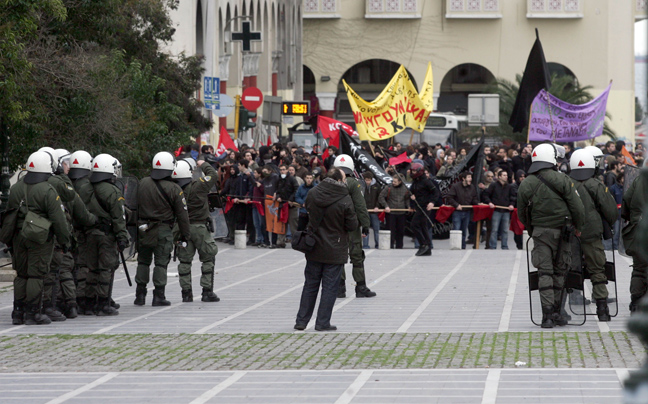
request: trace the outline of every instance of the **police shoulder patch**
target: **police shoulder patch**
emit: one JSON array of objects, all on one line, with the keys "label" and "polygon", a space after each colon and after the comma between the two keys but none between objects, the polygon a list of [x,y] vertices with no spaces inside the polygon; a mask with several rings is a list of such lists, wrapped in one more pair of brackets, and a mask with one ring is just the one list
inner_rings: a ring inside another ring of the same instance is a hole
[{"label": "police shoulder patch", "polygon": [[[206,176],[204,177],[204,181],[210,182],[209,181],[211,180],[211,176]],[[200,179],[203,180],[203,178]]]},{"label": "police shoulder patch", "polygon": [[74,190],[72,186],[68,184],[67,185],[67,189],[71,191],[73,191]]}]

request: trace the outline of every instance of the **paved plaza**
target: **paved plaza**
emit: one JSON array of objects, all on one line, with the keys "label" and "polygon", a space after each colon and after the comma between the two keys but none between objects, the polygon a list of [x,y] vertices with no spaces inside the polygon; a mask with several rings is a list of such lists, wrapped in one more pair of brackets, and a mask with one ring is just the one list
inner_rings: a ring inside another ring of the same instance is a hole
[{"label": "paved plaza", "polygon": [[[193,278],[195,303],[181,303],[176,263],[170,263],[167,296],[172,306],[152,308],[150,291],[145,307],[133,306],[134,288],[129,288],[122,269],[117,272],[113,296],[122,306],[118,317],[85,316],[48,326],[12,326],[10,320],[12,298],[11,287],[0,288],[0,402],[5,403],[511,403],[620,403],[623,395],[621,381],[644,360],[645,350],[637,338],[626,332],[630,261],[616,255],[620,313],[609,323],[601,323],[592,315],[584,325],[542,330],[530,322],[526,250],[449,250],[448,240],[436,240],[432,257],[414,257],[415,250],[366,250],[367,285],[379,295],[372,299],[355,299],[351,280],[347,281],[348,298],[337,300],[332,319],[339,331],[331,333],[314,332],[312,322],[304,333],[293,330],[303,280],[304,256],[290,249],[237,249],[219,243],[215,291],[222,300],[217,303],[200,303],[198,261],[194,261]],[[133,277],[137,263],[129,262]]]}]

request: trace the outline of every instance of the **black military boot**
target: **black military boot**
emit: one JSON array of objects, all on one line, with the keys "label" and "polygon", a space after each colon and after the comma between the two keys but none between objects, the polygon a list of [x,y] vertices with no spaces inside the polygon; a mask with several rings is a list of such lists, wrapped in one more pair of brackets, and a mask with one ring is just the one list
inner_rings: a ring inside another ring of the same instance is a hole
[{"label": "black military boot", "polygon": [[85,311],[86,300],[85,296],[81,297],[77,297],[76,299],[77,305],[77,309],[78,313],[83,314]]},{"label": "black military boot", "polygon": [[28,305],[26,309],[24,316],[24,325],[46,325],[51,324],[51,319],[46,315],[41,313],[40,308],[35,305]]},{"label": "black military boot", "polygon": [[415,256],[431,256],[431,249],[429,245],[421,245],[419,249],[416,253]]},{"label": "black military boot", "polygon": [[21,301],[17,300],[15,301],[14,302],[14,306],[13,310],[11,314],[12,320],[12,324],[15,325],[20,325],[24,324],[24,313],[25,315],[24,307],[24,303]]},{"label": "black military boot", "polygon": [[337,296],[337,298],[346,298],[346,286],[344,281],[341,281],[339,285]]},{"label": "black military boot", "polygon": [[358,298],[362,298],[366,297],[367,298],[376,296],[376,293],[372,291],[368,288],[364,282],[358,282],[357,286],[355,287],[356,297]]},{"label": "black military boot", "polygon": [[156,287],[153,292],[153,297],[152,306],[167,306],[171,305],[170,301],[166,300],[165,295],[165,288],[163,287]]},{"label": "black military boot", "polygon": [[204,302],[218,302],[221,300],[220,299],[211,289],[203,288],[201,301]]},{"label": "black military boot", "polygon": [[636,312],[638,308],[638,304],[636,300],[632,300],[630,304],[629,305],[629,310],[631,314],[631,315],[635,313]]},{"label": "black military boot", "polygon": [[110,306],[117,310],[120,308],[120,304],[116,303],[112,298],[112,296],[109,301],[110,302]]},{"label": "black military boot", "polygon": [[136,297],[134,303],[136,305],[141,306],[145,305],[145,300],[147,293],[147,289],[145,285],[138,284],[136,290]]},{"label": "black military boot", "polygon": [[62,313],[52,306],[48,306],[43,309],[43,313],[49,317],[53,322],[59,322],[64,321],[66,320],[66,316]]},{"label": "black military boot", "polygon": [[599,321],[607,322],[611,321],[611,317],[609,313],[609,309],[607,303],[607,299],[596,299],[596,303],[597,307],[596,313],[598,317]]},{"label": "black military boot", "polygon": [[66,317],[72,319],[78,317],[78,313],[77,304],[76,302],[68,302],[65,310],[64,313]]},{"label": "black military boot", "polygon": [[569,320],[560,312],[564,311],[562,305],[560,306],[554,307],[554,312],[552,318],[555,325],[559,326],[563,326],[567,325]]},{"label": "black military boot", "polygon": [[96,313],[97,316],[114,316],[119,314],[118,310],[110,305],[110,298],[106,297],[104,298],[98,298]]},{"label": "black military boot", "polygon": [[542,319],[541,328],[554,328],[553,314],[553,307],[549,306],[542,308],[542,315],[543,315]]},{"label": "black military boot", "polygon": [[192,290],[190,289],[188,290],[183,290],[181,291],[182,295],[182,302],[193,302],[193,297]]},{"label": "black military boot", "polygon": [[96,315],[95,309],[96,305],[97,298],[95,297],[86,297],[85,300],[85,307],[83,312],[81,312],[85,315]]}]

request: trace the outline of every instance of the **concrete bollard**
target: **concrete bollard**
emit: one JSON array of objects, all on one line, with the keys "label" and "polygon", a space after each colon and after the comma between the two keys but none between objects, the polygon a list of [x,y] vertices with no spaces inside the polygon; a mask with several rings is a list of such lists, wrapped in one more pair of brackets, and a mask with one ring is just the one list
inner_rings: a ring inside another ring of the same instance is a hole
[{"label": "concrete bollard", "polygon": [[450,245],[450,249],[453,250],[461,250],[462,248],[462,241],[461,243],[462,231],[460,230],[450,230],[450,239],[449,237]]},{"label": "concrete bollard", "polygon": [[525,230],[523,232],[523,249],[527,250],[527,241],[530,239],[528,246],[529,251],[531,251],[533,248],[533,241],[531,237],[529,237],[528,232],[529,231]]},{"label": "concrete bollard", "polygon": [[247,234],[246,230],[235,230],[235,249],[244,249],[246,248],[247,238]]},{"label": "concrete bollard", "polygon": [[390,248],[391,231],[389,230],[379,230],[379,249],[382,250],[389,250]]}]

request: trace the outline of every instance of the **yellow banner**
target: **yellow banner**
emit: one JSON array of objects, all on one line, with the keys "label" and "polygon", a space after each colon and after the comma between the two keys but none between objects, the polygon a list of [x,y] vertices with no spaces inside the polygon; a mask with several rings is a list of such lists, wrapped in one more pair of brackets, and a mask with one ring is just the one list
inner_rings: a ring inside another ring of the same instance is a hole
[{"label": "yellow banner", "polygon": [[429,62],[420,97],[408,74],[402,65],[378,97],[370,102],[364,100],[343,80],[344,84],[353,113],[357,131],[361,140],[377,141],[390,138],[409,127],[419,132],[423,131],[428,115],[433,111],[433,80],[431,64]]}]

